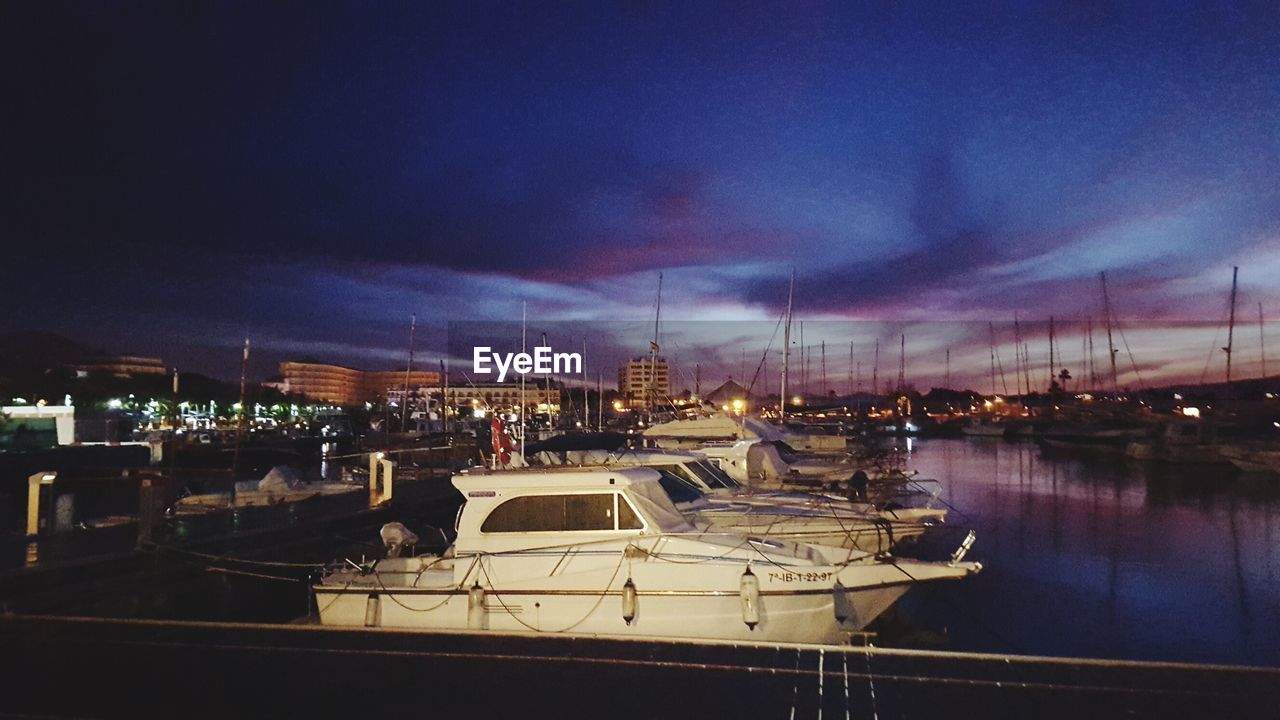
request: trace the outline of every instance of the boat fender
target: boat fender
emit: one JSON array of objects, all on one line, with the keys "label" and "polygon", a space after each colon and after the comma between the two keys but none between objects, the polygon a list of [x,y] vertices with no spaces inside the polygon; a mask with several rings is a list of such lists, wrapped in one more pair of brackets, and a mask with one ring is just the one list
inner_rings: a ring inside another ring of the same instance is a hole
[{"label": "boat fender", "polygon": [[832,590],[834,615],[837,622],[843,624],[853,616],[855,611],[849,598],[847,590],[841,581],[837,580],[834,585]]},{"label": "boat fender", "polygon": [[485,629],[487,617],[487,610],[485,606],[485,591],[476,581],[468,592],[468,629]]},{"label": "boat fender", "polygon": [[637,614],[638,606],[637,589],[632,579],[629,576],[622,589],[622,616],[626,624],[630,626]]},{"label": "boat fender", "polygon": [[366,627],[378,627],[380,624],[380,596],[376,593],[370,593],[367,598],[365,619],[364,623]]},{"label": "boat fender", "polygon": [[740,598],[743,620],[749,629],[753,630],[760,621],[760,593],[759,580],[748,565],[740,580]]}]

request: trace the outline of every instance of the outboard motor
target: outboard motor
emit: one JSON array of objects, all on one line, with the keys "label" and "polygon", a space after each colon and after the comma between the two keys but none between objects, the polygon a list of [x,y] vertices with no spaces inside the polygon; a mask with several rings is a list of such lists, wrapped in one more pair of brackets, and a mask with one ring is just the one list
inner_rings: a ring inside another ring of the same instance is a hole
[{"label": "outboard motor", "polygon": [[393,558],[399,557],[403,547],[417,545],[419,537],[400,522],[391,522],[382,526],[380,530],[380,536],[387,550],[387,558]]}]

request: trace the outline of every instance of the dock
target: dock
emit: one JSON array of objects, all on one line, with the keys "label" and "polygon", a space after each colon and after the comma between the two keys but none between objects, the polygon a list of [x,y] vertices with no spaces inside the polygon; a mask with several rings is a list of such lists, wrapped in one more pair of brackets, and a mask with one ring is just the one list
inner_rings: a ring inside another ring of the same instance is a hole
[{"label": "dock", "polygon": [[817,646],[606,639],[577,636],[334,628],[315,625],[186,622],[12,615],[0,617],[0,640],[10,661],[0,712],[55,717],[115,716],[272,717],[467,713],[469,717],[689,717],[800,718],[1031,717],[1095,718],[1264,717],[1280,706],[1280,670],[1234,667],[932,652],[851,646]]}]

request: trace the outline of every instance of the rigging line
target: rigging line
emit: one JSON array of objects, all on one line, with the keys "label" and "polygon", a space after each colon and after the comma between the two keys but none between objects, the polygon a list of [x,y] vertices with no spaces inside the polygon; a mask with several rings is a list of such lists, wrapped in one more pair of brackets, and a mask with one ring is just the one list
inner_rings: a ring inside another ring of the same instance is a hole
[{"label": "rigging line", "polygon": [[205,572],[212,572],[271,580],[286,582],[306,582],[305,579],[285,577],[239,570],[209,566],[205,568]]},{"label": "rigging line", "polygon": [[1230,305],[1228,301],[1228,305],[1223,310],[1219,322],[1216,327],[1213,341],[1210,345],[1204,368],[1200,380],[1200,384],[1204,384],[1213,358],[1219,348],[1218,343],[1222,331],[1223,325],[1227,323],[1230,311]]},{"label": "rigging line", "polygon": [[773,343],[777,336],[778,330],[781,326],[785,316],[785,312],[780,315],[769,341],[768,342],[747,389],[750,396],[766,362]]},{"label": "rigging line", "polygon": [[312,563],[294,563],[278,561],[263,561],[232,557],[228,555],[221,556],[182,549],[167,545],[154,545],[155,549],[207,559],[213,562],[230,562],[267,567],[286,567],[322,570],[326,564],[322,562]]},{"label": "rigging line", "polygon": [[[875,676],[871,667],[871,647],[869,642],[864,644],[864,655],[866,663],[870,700],[873,720],[878,720],[878,712],[877,701],[874,682]],[[847,695],[847,663],[846,665],[846,697]]]},{"label": "rigging line", "polygon": [[[444,600],[434,606],[427,608],[415,608],[408,605],[398,599],[396,592],[386,587],[382,580],[380,572],[375,571],[374,574],[379,586],[391,600],[401,607],[412,612],[430,612],[442,607],[454,598],[454,594],[446,595]],[[462,583],[453,589],[461,593],[462,590]]]},{"label": "rigging line", "polygon": [[570,625],[559,630],[544,630],[530,625],[511,611],[507,604],[502,600],[501,593],[494,589],[492,581],[483,563],[479,564],[479,570],[485,577],[495,598],[510,617],[525,627],[535,632],[563,633],[571,631],[584,622],[596,612],[609,592],[627,556],[625,550],[619,554],[619,560],[610,579],[596,601],[584,616]]},{"label": "rigging line", "polygon": [[[975,625],[988,633],[994,638],[1005,644],[1009,649],[1018,654],[1026,655],[1028,652],[992,628],[979,617],[971,613],[959,604],[944,597],[936,598],[930,595],[930,599],[938,599],[953,609],[970,619]],[[921,581],[913,576],[910,572],[903,568],[894,559],[889,562],[900,572],[913,582],[920,583]]]},{"label": "rigging line", "polygon": [[1136,377],[1138,381],[1139,389],[1145,389],[1145,384],[1137,365],[1136,360],[1128,343],[1122,326],[1117,323],[1116,326],[1126,350]]},{"label": "rigging line", "polygon": [[[318,602],[317,603],[317,608],[318,614],[327,610],[335,604],[343,595],[341,592],[334,594],[334,597],[327,602],[324,607],[319,607]],[[355,582],[354,578],[344,584],[340,590],[344,591],[348,590]],[[314,586],[311,586],[312,592],[314,595]]]}]

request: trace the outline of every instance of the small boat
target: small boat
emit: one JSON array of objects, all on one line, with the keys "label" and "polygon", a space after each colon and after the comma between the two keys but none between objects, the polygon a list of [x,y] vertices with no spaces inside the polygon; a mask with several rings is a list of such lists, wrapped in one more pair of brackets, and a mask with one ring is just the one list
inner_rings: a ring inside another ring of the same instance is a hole
[{"label": "small boat", "polygon": [[1010,426],[997,417],[992,418],[986,417],[973,416],[967,424],[963,426],[961,430],[964,435],[978,437],[1003,437],[1010,432]]},{"label": "small boat", "polygon": [[1241,470],[1248,472],[1267,472],[1280,474],[1280,446],[1264,443],[1255,444],[1243,443],[1236,443],[1219,446],[1220,455]]},{"label": "small boat", "polygon": [[1221,453],[1222,444],[1217,439],[1216,428],[1210,423],[1192,420],[1168,423],[1157,437],[1129,442],[1126,448],[1126,456],[1137,460],[1182,463],[1212,464],[1229,462]]},{"label": "small boat", "polygon": [[244,481],[235,483],[235,492],[194,494],[178,498],[173,505],[173,513],[178,516],[203,514],[221,510],[272,506],[299,502],[313,498],[356,493],[364,489],[365,485],[354,483],[326,481],[304,481],[290,466],[276,466],[259,481]]},{"label": "small boat", "polygon": [[918,582],[960,579],[981,570],[981,565],[962,560],[972,541],[968,537],[949,562],[924,562],[756,537],[696,530],[676,509],[660,486],[658,470],[639,468],[576,468],[455,475],[452,483],[467,499],[458,516],[456,542],[441,555],[385,558],[363,566],[351,562],[328,573],[313,588],[323,625],[504,632],[568,633],[607,636],[821,643],[840,642],[869,623]]}]

